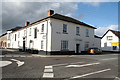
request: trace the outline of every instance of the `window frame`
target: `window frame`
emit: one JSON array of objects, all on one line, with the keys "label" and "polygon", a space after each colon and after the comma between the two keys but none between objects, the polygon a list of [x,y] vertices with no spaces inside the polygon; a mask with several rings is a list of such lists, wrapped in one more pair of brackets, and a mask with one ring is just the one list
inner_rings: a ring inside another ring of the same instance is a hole
[{"label": "window frame", "polygon": [[38,38],[37,37],[37,28],[34,28],[34,39]]},{"label": "window frame", "polygon": [[113,40],[113,36],[107,36],[107,40]]},{"label": "window frame", "polygon": [[86,37],[89,37],[89,29],[86,29]]},{"label": "window frame", "polygon": [[29,36],[31,36],[31,28],[29,28]]},{"label": "window frame", "polygon": [[15,42],[16,40],[17,35],[15,33]]},{"label": "window frame", "polygon": [[80,27],[76,27],[76,35],[79,35],[80,37]]},{"label": "window frame", "polygon": [[41,31],[41,33],[44,33],[44,24],[42,24]]},{"label": "window frame", "polygon": [[41,50],[45,49],[44,48],[44,42],[45,41],[41,40]]},{"label": "window frame", "polygon": [[[89,42],[85,42],[85,49],[86,51],[89,47]],[[87,45],[87,46],[86,47],[86,45]]]},{"label": "window frame", "polygon": [[67,24],[63,24],[63,34],[67,34],[68,33],[67,28]]},{"label": "window frame", "polygon": [[69,50],[68,46],[69,48],[68,44],[69,46],[68,41],[68,40],[61,40],[61,49],[62,51],[66,50],[64,51]]}]

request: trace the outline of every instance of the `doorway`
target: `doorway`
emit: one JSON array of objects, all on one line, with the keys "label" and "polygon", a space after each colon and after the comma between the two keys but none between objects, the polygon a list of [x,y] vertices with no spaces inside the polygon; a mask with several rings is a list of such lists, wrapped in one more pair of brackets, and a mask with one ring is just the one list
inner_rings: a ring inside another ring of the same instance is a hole
[{"label": "doorway", "polygon": [[76,44],[76,53],[79,53],[80,49],[80,44]]},{"label": "doorway", "polygon": [[23,41],[23,51],[25,51],[25,41]]}]

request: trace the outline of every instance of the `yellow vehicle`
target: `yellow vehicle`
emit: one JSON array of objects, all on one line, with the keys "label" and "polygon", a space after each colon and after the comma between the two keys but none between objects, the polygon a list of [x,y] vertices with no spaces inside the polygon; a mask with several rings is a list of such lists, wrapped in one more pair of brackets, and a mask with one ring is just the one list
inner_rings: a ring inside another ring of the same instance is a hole
[{"label": "yellow vehicle", "polygon": [[89,48],[87,52],[91,54],[101,54],[102,52],[103,51],[97,48]]}]

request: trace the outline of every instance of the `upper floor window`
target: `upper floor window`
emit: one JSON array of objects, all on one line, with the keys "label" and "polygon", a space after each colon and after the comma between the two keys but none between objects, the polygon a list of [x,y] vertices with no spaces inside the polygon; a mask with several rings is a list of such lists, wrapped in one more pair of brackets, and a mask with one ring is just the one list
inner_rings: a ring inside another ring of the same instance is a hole
[{"label": "upper floor window", "polygon": [[10,40],[10,33],[8,33],[8,40]]},{"label": "upper floor window", "polygon": [[31,36],[31,27],[29,31],[29,36]]},{"label": "upper floor window", "polygon": [[44,32],[44,24],[42,24],[41,32]]},{"label": "upper floor window", "polygon": [[34,38],[37,38],[37,28],[35,28],[34,31]]},{"label": "upper floor window", "polygon": [[18,39],[20,36],[20,32],[18,32]]},{"label": "upper floor window", "polygon": [[15,35],[15,42],[16,40],[16,33]]},{"label": "upper floor window", "polygon": [[86,29],[86,37],[89,37],[89,31],[90,30]]},{"label": "upper floor window", "polygon": [[67,33],[67,24],[63,24],[63,33]]},{"label": "upper floor window", "polygon": [[112,36],[107,36],[107,40],[112,40]]},{"label": "upper floor window", "polygon": [[80,35],[80,28],[78,27],[76,27],[76,35]]},{"label": "upper floor window", "polygon": [[68,50],[68,41],[66,40],[62,40],[61,43],[61,50]]},{"label": "upper floor window", "polygon": [[26,36],[26,30],[24,30],[24,36]]}]

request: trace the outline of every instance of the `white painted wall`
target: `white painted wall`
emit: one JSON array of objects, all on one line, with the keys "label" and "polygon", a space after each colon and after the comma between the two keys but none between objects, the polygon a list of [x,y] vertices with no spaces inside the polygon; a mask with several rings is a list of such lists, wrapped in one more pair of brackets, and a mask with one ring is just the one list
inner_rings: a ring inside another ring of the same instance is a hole
[{"label": "white painted wall", "polygon": [[[117,50],[113,50],[112,45],[111,47],[111,42],[119,42],[119,40],[117,36],[110,31],[108,31],[108,32],[101,40],[101,46],[102,50],[107,51],[118,51],[119,50],[119,46],[117,46]],[[107,36],[113,36],[113,40],[107,40]],[[106,43],[107,43],[107,46],[103,45]]]},{"label": "white painted wall", "polygon": [[[80,51],[84,51],[85,44],[84,46],[85,42],[89,42],[89,47],[92,47],[93,46],[94,38],[94,29],[93,28],[89,28],[81,25],[79,25],[72,23],[59,20],[53,19],[51,20],[52,24],[52,44],[51,42],[52,46],[52,51],[60,51],[61,49],[61,40],[68,40],[69,51],[75,51],[76,49],[75,50],[76,44],[76,43],[80,43]],[[67,24],[68,34],[63,34],[62,30],[63,32],[63,24]],[[80,36],[76,35],[76,27],[80,27]],[[89,29],[89,37],[86,37],[86,31],[85,33],[86,29]]]},{"label": "white painted wall", "polygon": [[99,38],[94,38],[94,47],[98,47],[97,48],[101,49],[101,39]]},{"label": "white painted wall", "polygon": [[[31,49],[31,48],[35,50],[52,51],[61,51],[61,40],[68,40],[69,51],[76,51],[76,44],[79,43],[80,45],[80,49],[79,53],[80,52],[85,50],[85,42],[89,42],[89,47],[94,47],[95,41],[96,41],[94,37],[94,30],[95,29],[91,28],[85,26],[72,23],[60,20],[54,19],[48,19],[43,21],[42,21],[35,24],[31,26],[29,26],[23,29],[21,29],[15,32],[11,33],[11,48],[15,48],[18,49],[23,47],[23,38],[25,38],[26,44],[26,49]],[[63,34],[63,24],[67,24],[67,28],[68,34]],[[76,35],[76,27],[80,27],[80,36]],[[37,38],[34,38],[34,29],[37,28]],[[45,41],[44,42],[44,47],[45,48],[41,49],[41,40]],[[86,29],[90,30],[89,31],[89,37],[86,37]],[[42,24],[44,24],[44,31],[42,34],[41,32]],[[99,46],[100,44],[99,39],[96,46]],[[24,35],[24,30],[26,30],[26,35]],[[30,40],[34,41],[32,42],[34,43],[30,44]],[[18,35],[20,32],[20,37],[18,37]],[[31,36],[30,33],[30,27],[31,29]],[[15,33],[16,35],[16,42],[15,39]],[[46,36],[47,34],[47,38]]]}]

